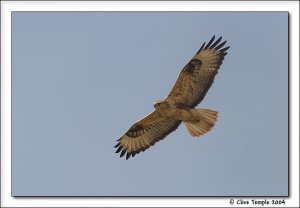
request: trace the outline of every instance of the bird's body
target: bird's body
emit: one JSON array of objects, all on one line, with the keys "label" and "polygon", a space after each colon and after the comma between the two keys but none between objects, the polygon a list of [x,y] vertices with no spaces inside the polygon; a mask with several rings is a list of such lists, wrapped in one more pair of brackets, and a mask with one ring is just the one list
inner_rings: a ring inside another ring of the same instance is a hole
[{"label": "bird's body", "polygon": [[170,98],[167,98],[165,99],[155,103],[154,107],[156,110],[159,116],[166,117],[169,119],[179,120],[183,122],[199,122],[201,119],[201,117],[194,108],[190,108],[181,103],[178,103]]},{"label": "bird's body", "polygon": [[178,117],[178,112],[179,108],[177,107],[175,102],[173,100],[166,98],[166,99],[158,101],[154,104],[154,107],[158,113],[159,116],[167,116],[171,119],[174,119]]},{"label": "bird's body", "polygon": [[144,118],[136,122],[118,141],[118,144],[114,147],[118,148],[116,152],[121,152],[121,158],[127,151],[126,159],[139,153],[147,149],[176,129],[183,121],[189,133],[193,136],[200,136],[209,131],[214,125],[217,119],[218,112],[207,109],[197,109],[194,107],[202,101],[213,82],[215,76],[224,58],[229,47],[222,48],[226,42],[219,44],[222,37],[213,43],[215,36],[214,36],[207,45],[203,44],[199,50],[191,60],[182,70],[173,88],[169,94],[165,99],[156,102],[154,105],[155,110]]}]

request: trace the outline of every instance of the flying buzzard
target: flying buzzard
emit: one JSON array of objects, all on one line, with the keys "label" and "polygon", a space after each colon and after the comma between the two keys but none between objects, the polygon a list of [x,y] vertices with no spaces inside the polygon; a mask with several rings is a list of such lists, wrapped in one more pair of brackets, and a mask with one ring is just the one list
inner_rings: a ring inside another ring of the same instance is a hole
[{"label": "flying buzzard", "polygon": [[222,36],[214,42],[215,38],[214,35],[207,44],[204,43],[187,65],[181,71],[173,88],[167,97],[163,100],[156,102],[154,105],[155,110],[151,113],[131,126],[129,130],[120,138],[115,146],[117,149],[116,153],[120,152],[120,157],[123,157],[126,153],[126,159],[130,158],[154,145],[158,141],[163,139],[173,131],[177,129],[181,122],[184,123],[188,131],[193,137],[202,135],[210,130],[214,125],[217,119],[217,112],[209,109],[195,109],[196,106],[202,101],[212,84],[220,66],[222,63],[229,47],[221,48],[225,45],[226,41],[221,43]]}]

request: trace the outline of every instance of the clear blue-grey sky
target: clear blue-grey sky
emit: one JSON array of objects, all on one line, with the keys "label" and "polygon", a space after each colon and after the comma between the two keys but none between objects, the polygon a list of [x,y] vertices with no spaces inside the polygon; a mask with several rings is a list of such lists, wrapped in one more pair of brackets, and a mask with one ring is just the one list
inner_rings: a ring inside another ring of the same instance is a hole
[{"label": "clear blue-grey sky", "polygon": [[[288,192],[288,12],[13,12],[12,17],[12,179],[12,196],[286,196]],[[214,35],[223,37],[231,47],[209,92],[198,108],[210,108],[219,112],[219,118],[214,128],[207,134],[199,138],[192,138],[183,125],[164,139],[146,151],[126,160],[115,153],[116,140],[120,138],[135,121],[143,117],[153,110],[153,102],[166,96],[175,82],[180,70],[190,59],[204,42],[208,40]]]}]

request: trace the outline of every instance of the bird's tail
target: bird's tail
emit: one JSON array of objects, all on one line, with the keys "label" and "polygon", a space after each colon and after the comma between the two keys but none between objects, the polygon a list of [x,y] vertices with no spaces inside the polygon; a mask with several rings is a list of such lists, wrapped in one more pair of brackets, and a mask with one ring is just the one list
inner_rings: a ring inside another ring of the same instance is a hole
[{"label": "bird's tail", "polygon": [[206,109],[190,109],[191,114],[192,112],[193,117],[197,119],[199,121],[195,122],[184,122],[185,125],[188,131],[193,137],[202,135],[209,131],[214,125],[217,119],[218,113],[218,112],[212,110]]}]

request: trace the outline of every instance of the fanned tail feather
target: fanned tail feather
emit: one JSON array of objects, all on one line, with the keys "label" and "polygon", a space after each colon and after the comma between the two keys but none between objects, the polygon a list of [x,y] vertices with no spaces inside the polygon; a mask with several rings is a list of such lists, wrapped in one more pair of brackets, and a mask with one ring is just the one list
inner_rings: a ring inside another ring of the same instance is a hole
[{"label": "fanned tail feather", "polygon": [[218,112],[207,109],[191,109],[191,111],[194,117],[197,118],[198,122],[184,122],[185,125],[188,131],[193,137],[197,136],[197,137],[202,135],[211,130],[211,129],[214,125],[217,119],[218,113]]}]

